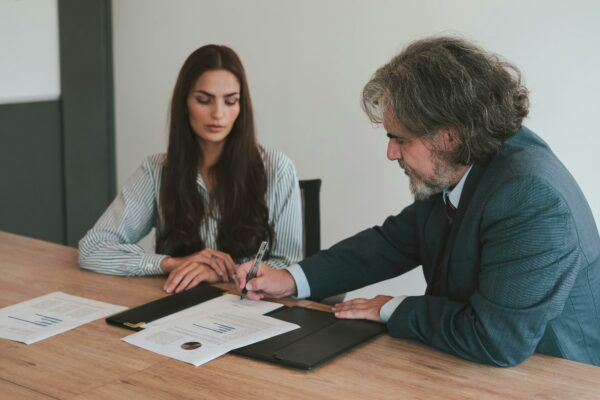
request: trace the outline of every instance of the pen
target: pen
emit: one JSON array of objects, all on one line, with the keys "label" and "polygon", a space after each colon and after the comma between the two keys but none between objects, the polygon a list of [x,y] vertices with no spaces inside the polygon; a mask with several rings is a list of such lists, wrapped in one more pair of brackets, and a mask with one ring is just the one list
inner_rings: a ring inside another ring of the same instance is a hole
[{"label": "pen", "polygon": [[[253,264],[246,276],[246,285],[249,280],[253,279],[257,274],[258,266],[262,260],[266,251],[268,245],[268,241],[262,241],[256,256]],[[247,291],[246,287],[244,287],[240,295],[240,299],[244,299],[246,297]]]}]

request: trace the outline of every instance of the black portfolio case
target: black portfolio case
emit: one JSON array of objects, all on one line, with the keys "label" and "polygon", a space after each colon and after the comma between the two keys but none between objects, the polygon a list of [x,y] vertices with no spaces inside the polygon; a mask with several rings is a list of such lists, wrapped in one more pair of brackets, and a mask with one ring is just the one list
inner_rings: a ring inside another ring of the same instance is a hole
[{"label": "black portfolio case", "polygon": [[203,302],[222,295],[223,291],[206,283],[203,283],[193,288],[176,294],[169,295],[156,300],[124,311],[106,318],[107,323],[137,331],[141,330],[143,325],[150,322]]},{"label": "black portfolio case", "polygon": [[266,315],[289,322],[297,324],[300,328],[251,345],[236,349],[232,353],[301,369],[312,369],[357,345],[385,331],[385,324],[363,320],[348,320],[338,319],[331,313],[298,307],[290,307],[276,310]]}]

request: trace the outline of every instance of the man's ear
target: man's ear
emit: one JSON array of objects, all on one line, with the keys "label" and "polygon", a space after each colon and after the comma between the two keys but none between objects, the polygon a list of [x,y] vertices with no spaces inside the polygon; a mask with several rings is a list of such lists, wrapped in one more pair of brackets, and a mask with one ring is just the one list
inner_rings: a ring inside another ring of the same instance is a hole
[{"label": "man's ear", "polygon": [[453,125],[446,125],[439,128],[438,133],[441,140],[442,145],[445,150],[450,151],[455,150],[462,142],[460,134],[457,128]]}]

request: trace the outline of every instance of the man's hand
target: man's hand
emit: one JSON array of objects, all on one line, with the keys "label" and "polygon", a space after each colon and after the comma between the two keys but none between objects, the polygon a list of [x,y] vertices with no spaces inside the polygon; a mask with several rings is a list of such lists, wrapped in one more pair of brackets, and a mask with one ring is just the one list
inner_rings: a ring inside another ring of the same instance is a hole
[{"label": "man's hand", "polygon": [[161,264],[161,267],[165,272],[170,273],[186,264],[195,263],[201,265],[203,264],[213,269],[223,282],[227,282],[235,277],[235,263],[229,254],[210,248],[206,248],[198,252],[185,257],[176,258],[172,257],[165,258]]},{"label": "man's hand", "polygon": [[334,305],[332,310],[337,318],[348,319],[364,319],[381,322],[380,313],[381,307],[394,297],[391,296],[379,295],[372,299],[358,298]]},{"label": "man's hand", "polygon": [[289,296],[296,293],[296,289],[295,282],[291,274],[285,270],[280,270],[274,269],[263,263],[259,264],[256,277],[248,282],[246,282],[246,276],[255,261],[250,261],[241,265],[236,272],[236,278],[240,292],[245,286],[248,291],[246,297],[252,300],[259,300],[263,298],[279,298]]}]

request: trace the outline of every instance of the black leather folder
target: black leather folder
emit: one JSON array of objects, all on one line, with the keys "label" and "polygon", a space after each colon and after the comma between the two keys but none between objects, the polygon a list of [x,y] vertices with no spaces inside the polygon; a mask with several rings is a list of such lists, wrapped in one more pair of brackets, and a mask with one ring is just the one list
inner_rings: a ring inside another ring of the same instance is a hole
[{"label": "black leather folder", "polygon": [[299,325],[301,328],[232,351],[232,353],[297,368],[310,370],[328,361],[338,355],[352,348],[385,331],[385,324],[362,320],[346,320],[338,319],[331,313],[298,307],[290,307],[276,310],[268,314],[269,316]]},{"label": "black leather folder", "polygon": [[223,290],[203,283],[193,288],[179,293],[166,296],[159,299],[124,311],[106,318],[107,323],[137,331],[141,330],[143,325],[150,322],[222,295]]}]

